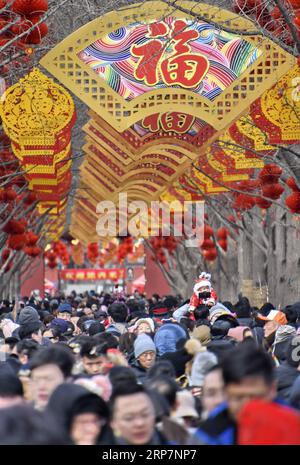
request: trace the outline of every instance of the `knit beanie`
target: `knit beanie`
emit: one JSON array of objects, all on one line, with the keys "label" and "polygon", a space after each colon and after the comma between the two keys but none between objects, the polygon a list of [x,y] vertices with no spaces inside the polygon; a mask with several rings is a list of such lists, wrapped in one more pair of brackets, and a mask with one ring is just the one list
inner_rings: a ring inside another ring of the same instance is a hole
[{"label": "knit beanie", "polygon": [[26,306],[25,308],[20,311],[18,323],[21,325],[30,323],[39,322],[40,320],[39,314],[38,313],[36,309],[30,306]]},{"label": "knit beanie", "polygon": [[136,339],[134,343],[134,352],[135,358],[137,358],[145,352],[150,351],[154,351],[156,354],[156,348],[154,343],[152,339],[147,335],[143,333],[139,335]]},{"label": "knit beanie", "polygon": [[153,334],[155,330],[154,321],[151,319],[153,318],[140,318],[140,319],[136,321],[135,326],[134,324],[135,329],[138,329],[138,326],[143,323],[149,324],[148,325],[149,327],[152,333],[153,331]]}]

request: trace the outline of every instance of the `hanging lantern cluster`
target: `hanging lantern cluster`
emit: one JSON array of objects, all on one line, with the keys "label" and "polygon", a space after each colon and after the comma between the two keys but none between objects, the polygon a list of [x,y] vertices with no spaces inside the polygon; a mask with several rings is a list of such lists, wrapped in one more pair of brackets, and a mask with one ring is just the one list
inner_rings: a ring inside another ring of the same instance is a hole
[{"label": "hanging lantern cluster", "polygon": [[18,251],[22,251],[30,257],[36,257],[41,255],[42,250],[37,244],[40,237],[33,232],[27,229],[28,224],[25,218],[17,219],[13,218],[8,221],[6,221],[2,231],[7,234],[7,239],[6,243],[7,247],[7,250]]},{"label": "hanging lantern cluster", "polygon": [[218,229],[216,233],[217,239],[217,241],[221,248],[226,252],[227,250],[228,244],[227,239],[228,241],[229,232],[227,228],[226,227],[222,227]]},{"label": "hanging lantern cluster", "polygon": [[[291,32],[279,7],[274,5],[270,7],[269,3],[262,0],[235,0],[233,4],[233,8],[235,12],[245,15],[252,19],[256,20],[259,25],[267,30],[288,45],[293,46],[294,42]],[[300,16],[299,12],[300,8],[300,0],[289,0],[284,2],[284,8],[292,18],[295,26],[299,31],[300,35]]]},{"label": "hanging lantern cluster", "polygon": [[55,269],[58,265],[59,262],[65,266],[69,264],[70,260],[70,256],[68,250],[68,249],[65,243],[61,241],[55,241],[57,242],[52,242],[50,247],[49,250],[45,250],[44,256],[46,260],[46,265],[51,269]]},{"label": "hanging lantern cluster", "polygon": [[256,180],[249,180],[247,181],[241,181],[237,186],[237,190],[246,192],[242,193],[233,192],[233,196],[235,200],[232,206],[235,210],[244,211],[250,210],[254,207],[256,203],[255,198],[250,194],[257,189],[258,183]]},{"label": "hanging lantern cluster", "polygon": [[96,264],[99,254],[99,252],[98,243],[89,243],[87,247],[87,257],[88,259],[93,265]]},{"label": "hanging lantern cluster", "polygon": [[121,239],[117,251],[117,261],[120,263],[124,262],[123,261],[127,256],[128,255],[133,253],[133,249],[134,245],[133,239],[131,236],[127,236],[127,237]]},{"label": "hanging lantern cluster", "polygon": [[202,251],[203,256],[206,261],[214,261],[217,257],[218,254],[217,251],[214,240],[213,241],[214,232],[213,228],[207,223],[204,224],[203,233],[203,239],[204,239],[200,247]]},{"label": "hanging lantern cluster", "polygon": [[[11,0],[0,0],[0,10],[4,10],[0,16],[0,23],[1,27],[0,32],[1,45],[4,45],[10,41],[15,37],[17,42],[16,47],[22,48],[25,44],[30,45],[36,45],[40,44],[42,40],[48,33],[48,27],[46,22],[40,22],[41,18],[48,10],[48,0],[16,0],[12,3]],[[21,38],[17,37],[24,33],[25,33]],[[4,33],[1,33],[1,29],[3,29]]]},{"label": "hanging lantern cluster", "polygon": [[[0,46],[7,46],[0,54],[0,75],[10,80],[13,72],[13,76],[18,69],[22,70],[30,65],[35,47],[40,44],[48,33],[48,27],[46,22],[42,20],[43,15],[48,11],[48,0],[0,0]],[[14,54],[18,56],[14,59],[10,59]]]},{"label": "hanging lantern cluster", "polygon": [[42,249],[36,245],[38,241],[39,238],[40,237],[31,231],[30,231],[26,233],[26,244],[27,244],[24,248],[24,252],[29,256],[34,258],[40,255],[42,251]]},{"label": "hanging lantern cluster", "polygon": [[154,237],[150,239],[150,243],[153,249],[155,255],[152,259],[158,261],[163,265],[167,263],[167,258],[164,250],[168,251],[169,255],[173,255],[177,247],[178,241],[175,236],[169,235],[171,236],[160,236]]},{"label": "hanging lantern cluster", "polygon": [[279,181],[282,174],[282,170],[277,164],[268,164],[263,167],[259,174],[257,179],[247,181],[243,181],[238,184],[237,188],[239,191],[243,191],[246,193],[233,193],[234,202],[233,203],[233,208],[239,212],[250,210],[256,205],[263,209],[268,209],[272,204],[272,200],[278,200],[284,192],[285,190],[283,186]]},{"label": "hanging lantern cluster", "polygon": [[[264,167],[260,172],[258,178],[260,182],[261,191],[261,195],[268,198],[272,200],[278,200],[281,196],[285,190],[283,186],[279,182],[280,177],[282,173],[282,169],[278,166],[274,164],[269,164]],[[261,208],[266,209],[271,206],[272,202],[262,198],[256,198],[256,204]]]}]

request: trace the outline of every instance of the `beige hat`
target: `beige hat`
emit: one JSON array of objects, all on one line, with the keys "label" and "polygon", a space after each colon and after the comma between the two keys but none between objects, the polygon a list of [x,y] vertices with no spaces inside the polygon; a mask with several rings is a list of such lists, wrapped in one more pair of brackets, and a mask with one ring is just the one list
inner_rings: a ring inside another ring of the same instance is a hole
[{"label": "beige hat", "polygon": [[199,418],[199,415],[196,410],[195,405],[195,399],[191,392],[187,390],[185,390],[177,392],[176,399],[178,403],[178,407],[174,415],[175,418],[191,417],[195,418]]},{"label": "beige hat", "polygon": [[200,325],[193,330],[192,335],[191,333],[192,338],[199,340],[202,345],[205,346],[210,342],[211,338],[211,332],[209,326],[205,325]]}]

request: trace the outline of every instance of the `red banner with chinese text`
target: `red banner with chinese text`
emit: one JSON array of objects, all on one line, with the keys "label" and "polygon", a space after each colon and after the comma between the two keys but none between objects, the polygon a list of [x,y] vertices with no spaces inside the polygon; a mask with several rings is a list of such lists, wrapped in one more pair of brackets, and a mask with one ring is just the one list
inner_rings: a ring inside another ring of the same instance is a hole
[{"label": "red banner with chinese text", "polygon": [[60,271],[60,278],[63,280],[91,280],[95,281],[100,280],[114,280],[125,279],[126,273],[126,268],[117,268],[115,269],[66,269]]}]

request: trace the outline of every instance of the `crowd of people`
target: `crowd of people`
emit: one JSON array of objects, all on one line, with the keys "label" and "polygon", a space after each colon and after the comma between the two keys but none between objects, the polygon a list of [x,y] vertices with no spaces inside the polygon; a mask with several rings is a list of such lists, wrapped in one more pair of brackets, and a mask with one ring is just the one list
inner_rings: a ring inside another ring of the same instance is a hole
[{"label": "crowd of people", "polygon": [[247,298],[239,296],[236,302],[221,302],[211,285],[210,275],[202,273],[194,288],[193,296],[185,302],[180,296],[164,296],[154,295],[148,300],[136,290],[131,296],[117,289],[111,294],[90,292],[41,298],[37,291],[17,302],[2,301],[0,305],[0,444],[65,445],[217,445],[300,444],[300,302],[279,309],[267,302],[260,308],[253,307]]}]

